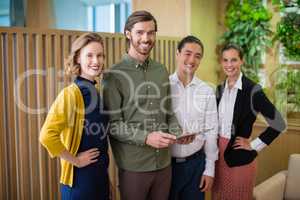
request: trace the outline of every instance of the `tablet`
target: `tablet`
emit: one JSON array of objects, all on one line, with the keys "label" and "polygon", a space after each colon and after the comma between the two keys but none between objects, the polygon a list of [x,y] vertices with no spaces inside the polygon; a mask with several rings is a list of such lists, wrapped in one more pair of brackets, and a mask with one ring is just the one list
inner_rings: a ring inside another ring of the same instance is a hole
[{"label": "tablet", "polygon": [[191,136],[195,136],[199,133],[189,133],[187,134],[183,134],[181,135],[176,137],[177,140],[180,139]]}]

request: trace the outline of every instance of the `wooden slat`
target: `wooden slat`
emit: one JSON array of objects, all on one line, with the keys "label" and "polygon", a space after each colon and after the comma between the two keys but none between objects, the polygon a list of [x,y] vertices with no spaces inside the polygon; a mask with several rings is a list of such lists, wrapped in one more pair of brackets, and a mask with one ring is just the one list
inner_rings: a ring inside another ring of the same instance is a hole
[{"label": "wooden slat", "polygon": [[116,64],[116,48],[117,38],[116,37],[112,37],[111,40],[111,45],[110,46],[112,55],[108,56],[112,58],[112,63],[111,64],[112,66],[115,62]]},{"label": "wooden slat", "polygon": [[[40,180],[40,193],[41,199],[49,199],[49,193],[50,193],[48,185],[49,185],[49,180],[47,167],[48,159],[48,155],[45,149],[45,148],[40,145],[39,146],[39,168],[40,176],[39,174]],[[36,85],[37,87],[37,106],[41,111],[42,112],[38,114],[38,133],[42,126],[45,119],[45,115],[47,110],[46,107],[46,99],[45,90],[46,86],[45,81],[45,75],[41,75],[37,77]],[[43,35],[39,33],[36,37],[36,62],[37,64],[36,69],[43,73],[45,72],[44,62],[45,54],[44,55]]]},{"label": "wooden slat", "polygon": [[174,73],[176,69],[176,58],[177,46],[175,45],[175,41],[170,41],[169,51],[170,53],[171,61],[170,61],[171,63],[170,68],[171,66],[170,73]]},{"label": "wooden slat", "polygon": [[[122,55],[121,50],[121,46],[120,48],[121,44],[121,40],[120,37],[115,37],[115,43],[113,47],[114,55],[115,56],[113,64],[114,63],[119,62]],[[109,67],[107,66],[105,66],[105,69]],[[106,57],[108,56],[107,54]]]},{"label": "wooden slat", "polygon": [[[18,79],[23,76],[26,71],[25,60],[24,56],[25,52],[24,36],[22,33],[18,33],[16,39],[16,53],[17,53],[15,65],[16,77],[14,78],[16,91],[15,92],[17,100],[16,101],[16,110],[18,119],[16,120],[17,124],[16,123],[17,130],[16,134],[17,134],[16,138],[17,144],[15,145],[19,145],[18,152],[18,157],[19,163],[18,167],[19,175],[19,182],[21,199],[23,200],[27,199],[31,199],[30,194],[30,185],[29,160],[29,154],[28,129],[27,131],[28,123],[26,109],[27,104],[26,99],[26,95],[27,91],[26,82],[22,79]],[[22,109],[22,104],[25,106]]]},{"label": "wooden slat", "polygon": [[[46,86],[47,96],[47,109],[49,110],[50,107],[54,100],[56,95],[55,88],[56,82],[55,73],[56,71],[54,67],[53,59],[54,55],[52,55],[53,50],[52,52],[53,47],[52,38],[51,34],[47,34],[45,37],[45,49],[44,47],[45,53],[45,66],[47,75],[46,76],[46,82],[47,88]],[[53,174],[57,174],[56,167],[56,159],[51,159],[48,155],[48,176],[49,178],[48,187],[51,192],[49,194],[49,198],[52,199],[57,199],[58,197],[58,191],[57,184],[59,181],[57,180],[57,176],[53,176]]]},{"label": "wooden slat", "polygon": [[173,49],[169,48],[172,47],[172,41],[168,41],[168,48],[169,46],[168,54],[170,66],[170,69],[169,73],[171,74],[174,70],[174,65],[175,63],[173,61],[175,54],[173,53]]},{"label": "wooden slat", "polygon": [[[2,162],[0,166],[3,166],[4,169],[2,169],[3,173],[4,173],[1,181],[4,181],[1,183],[3,190],[2,196],[4,200],[9,198],[9,180],[10,182],[9,175],[9,169],[8,154],[9,156],[8,142],[6,142],[7,132],[9,126],[8,125],[8,121],[7,112],[8,114],[7,98],[0,98],[2,99],[1,101],[3,106],[2,113],[3,121],[2,119],[3,126],[1,130],[2,130],[2,137],[1,139],[3,143],[3,149],[1,157]],[[3,88],[1,94],[3,94],[3,96],[1,97],[7,97],[7,79],[8,59],[9,61],[8,54],[8,46],[7,33],[3,33],[5,34],[1,34],[1,53],[2,51],[1,57],[3,54],[3,64],[1,70],[3,74],[2,77],[3,82],[2,87]]]},{"label": "wooden slat", "polygon": [[120,61],[122,57],[126,52],[126,41],[125,37],[121,36],[123,37],[120,37]]},{"label": "wooden slat", "polygon": [[169,70],[170,66],[167,66],[167,54],[166,56],[167,52],[166,47],[167,49],[166,44],[166,40],[163,40],[162,51],[162,60],[161,61],[164,65],[165,66],[166,66]]},{"label": "wooden slat", "polygon": [[35,50],[35,40],[36,38],[34,34],[28,33],[27,42],[27,50],[26,48],[27,56],[27,61],[28,71],[31,72],[29,77],[27,78],[28,90],[28,105],[30,109],[28,113],[29,121],[28,127],[29,149],[29,160],[31,179],[31,185],[30,190],[32,199],[41,199],[40,193],[35,191],[40,191],[39,173],[39,169],[37,164],[39,159],[38,154],[38,145],[39,147],[38,139],[39,135],[38,130],[37,114],[38,112],[37,105],[36,84],[37,76],[39,76],[38,72],[36,69],[36,54],[34,54]]},{"label": "wooden slat", "polygon": [[[69,50],[70,43],[68,39],[68,35],[64,34],[63,37],[62,41],[63,45],[63,56],[62,54],[63,58],[67,59],[65,58],[67,58],[70,51]],[[70,80],[70,78],[67,78],[65,75],[64,78],[64,84],[67,84]]]},{"label": "wooden slat", "polygon": [[160,54],[161,48],[161,40],[159,39],[157,39],[155,49],[155,55],[154,56],[156,61],[160,62],[161,58],[161,52]]},{"label": "wooden slat", "polygon": [[116,37],[116,47],[115,45],[116,53],[116,60],[115,64],[116,63],[120,62],[125,51],[122,51],[121,47],[125,45],[122,45],[123,39],[122,41],[122,37]]},{"label": "wooden slat", "polygon": [[156,59],[155,56],[156,49],[156,45],[155,45],[150,53],[150,57],[154,60]]},{"label": "wooden slat", "polygon": [[64,69],[63,64],[63,49],[61,48],[63,44],[63,37],[59,34],[55,34],[54,41],[54,66],[53,66],[56,70],[56,82],[57,84],[55,89],[56,95],[64,86],[64,82],[63,73]]},{"label": "wooden slat", "polygon": [[[0,124],[0,131],[1,129],[0,136],[0,166],[4,166],[1,168],[0,169],[0,198],[2,199],[6,198],[4,195],[6,191],[5,192],[5,187],[6,177],[5,170],[7,166],[4,165],[7,164],[3,161],[6,159],[5,154],[5,144],[3,144],[4,142],[4,133],[2,133],[4,125],[2,120],[1,119]],[[3,81],[4,79],[4,75],[3,77],[4,71],[3,73],[4,69],[3,58],[4,58],[3,51],[3,36],[1,33],[0,38],[0,77]],[[0,98],[0,110],[4,111],[5,107],[3,100],[3,98]],[[4,92],[3,85],[1,85],[0,88],[0,95],[3,96],[4,96]],[[1,118],[2,119],[4,119],[3,112],[0,114]]]},{"label": "wooden slat", "polygon": [[165,40],[162,39],[161,41],[160,48],[160,57],[159,62],[163,64],[165,66],[166,66],[165,63]]},{"label": "wooden slat", "polygon": [[165,40],[164,44],[165,44],[164,48],[166,49],[164,49],[165,53],[165,65],[167,68],[169,73],[170,73],[172,66],[171,67],[170,56],[170,49],[166,50],[168,49],[165,48],[170,46],[170,41]]},{"label": "wooden slat", "polygon": [[7,93],[6,92],[7,104],[6,103],[8,112],[6,114],[7,124],[9,128],[6,132],[6,140],[8,148],[9,156],[8,164],[9,170],[8,177],[10,177],[9,180],[8,184],[9,186],[8,199],[18,199],[18,184],[16,175],[17,176],[18,176],[16,164],[18,158],[16,156],[16,151],[17,149],[15,141],[16,141],[16,137],[15,132],[16,134],[15,123],[15,113],[13,88],[14,84],[14,76],[13,55],[14,57],[13,50],[13,34],[9,32],[8,36],[7,47],[7,58],[8,60],[6,73],[7,81],[6,87]]},{"label": "wooden slat", "polygon": [[[56,88],[56,92],[55,90],[56,95],[55,96],[62,90],[65,84],[64,83],[64,76],[63,78],[64,73],[63,60],[64,62],[63,55],[63,38],[62,34],[55,34],[54,43],[54,55],[53,55],[55,60],[54,63],[54,68],[57,69],[56,72],[56,84],[57,82]],[[60,163],[57,159],[56,161],[56,179],[59,183],[60,175]],[[55,184],[57,185],[57,191],[60,191],[60,186],[59,184]],[[60,199],[60,195],[58,195],[59,197]]]},{"label": "wooden slat", "polygon": [[105,49],[106,55],[109,55],[106,58],[106,66],[111,67],[113,64],[113,42],[112,38],[106,37],[105,38]]},{"label": "wooden slat", "polygon": [[[5,83],[2,83],[0,89],[0,110],[2,111],[0,115],[2,120],[0,122],[0,131],[1,129],[0,136],[0,187],[0,199],[7,199],[8,197],[8,170],[8,166],[6,161],[8,160],[7,155],[7,145],[5,141],[6,141],[6,134],[5,130],[7,130],[5,113],[7,112],[7,108],[5,104],[6,103],[3,97],[7,96],[5,94]],[[7,49],[4,49],[5,37],[6,34],[0,34],[0,79],[4,82],[6,78],[5,79],[6,72],[5,74],[5,70],[7,70],[6,63],[4,58],[7,58],[5,54]]]},{"label": "wooden slat", "polygon": [[69,41],[68,46],[69,44],[69,48],[68,52],[72,51],[71,50],[71,48],[72,44],[79,35],[75,34],[77,35],[71,34],[69,36]]}]

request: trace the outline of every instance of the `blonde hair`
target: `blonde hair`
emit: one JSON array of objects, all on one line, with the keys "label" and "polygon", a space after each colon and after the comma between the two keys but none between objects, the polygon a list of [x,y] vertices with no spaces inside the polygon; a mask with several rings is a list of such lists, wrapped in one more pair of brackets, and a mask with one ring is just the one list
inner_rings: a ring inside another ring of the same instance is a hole
[{"label": "blonde hair", "polygon": [[80,65],[77,61],[79,55],[82,48],[83,48],[87,45],[92,42],[96,42],[100,43],[104,48],[103,41],[103,40],[101,36],[95,33],[87,33],[83,34],[79,37],[73,42],[71,47],[71,51],[68,57],[65,59],[64,66],[65,75],[67,76],[80,75],[81,73],[81,69]]}]

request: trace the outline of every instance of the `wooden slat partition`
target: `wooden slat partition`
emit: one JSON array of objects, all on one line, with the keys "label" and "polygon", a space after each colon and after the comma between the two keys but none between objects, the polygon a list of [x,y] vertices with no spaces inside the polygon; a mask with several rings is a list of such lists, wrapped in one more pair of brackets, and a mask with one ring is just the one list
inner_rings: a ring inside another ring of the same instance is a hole
[{"label": "wooden slat partition", "polygon": [[[35,30],[24,28],[8,28],[0,27],[0,76],[1,80],[0,95],[0,107],[1,111],[0,130],[0,199],[3,200],[47,200],[60,199],[59,188],[59,179],[60,167],[58,159],[50,159],[47,152],[38,142],[39,131],[45,119],[48,110],[59,91],[71,81],[63,77],[63,61],[68,54],[71,48],[71,42],[83,32],[75,31],[43,30]],[[150,56],[160,62],[165,64],[170,72],[175,71],[175,57],[177,38],[158,37],[156,45]],[[106,68],[119,61],[126,50],[125,38],[120,34],[99,33],[104,39],[106,58]],[[117,170],[112,157],[109,170],[114,190],[114,196],[120,199],[117,188],[118,183],[117,176]]]}]

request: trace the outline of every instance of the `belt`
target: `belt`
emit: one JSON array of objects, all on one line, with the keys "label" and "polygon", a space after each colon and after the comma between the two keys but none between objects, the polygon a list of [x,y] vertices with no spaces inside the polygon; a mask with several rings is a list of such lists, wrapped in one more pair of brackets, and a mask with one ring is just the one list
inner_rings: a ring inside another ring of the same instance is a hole
[{"label": "belt", "polygon": [[202,149],[201,149],[198,151],[189,156],[183,158],[173,157],[172,158],[172,162],[178,163],[182,163],[187,161],[192,160],[198,157],[202,154],[204,153],[203,147]]}]

